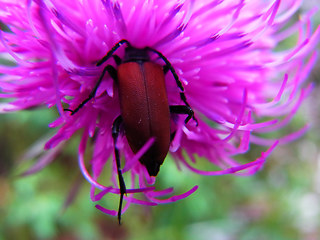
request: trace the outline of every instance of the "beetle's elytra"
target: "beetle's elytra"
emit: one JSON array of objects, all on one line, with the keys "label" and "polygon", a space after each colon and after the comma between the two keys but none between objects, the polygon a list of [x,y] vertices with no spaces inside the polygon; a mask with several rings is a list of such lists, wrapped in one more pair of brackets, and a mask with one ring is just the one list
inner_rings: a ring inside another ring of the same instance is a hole
[{"label": "beetle's elytra", "polygon": [[140,162],[145,165],[150,176],[155,176],[158,174],[160,165],[162,164],[169,150],[170,140],[170,114],[164,79],[164,74],[162,68],[157,64],[150,62],[127,62],[120,65],[118,69],[118,81],[120,104],[122,118],[126,137],[131,148],[134,153],[138,152],[151,137],[155,137],[155,142],[144,155],[140,158]]},{"label": "beetle's elytra", "polygon": [[[174,134],[170,129],[170,113],[177,114],[187,114],[186,123],[192,118],[196,121],[193,111],[187,101],[183,91],[183,87],[172,65],[163,54],[150,47],[140,48],[133,47],[128,41],[124,39],[115,44],[97,64],[99,66],[106,62],[109,58],[113,57],[117,65],[117,69],[110,65],[105,66],[99,79],[88,98],[83,101],[75,110],[66,109],[74,114],[81,108],[91,99],[93,98],[106,72],[113,78],[117,85],[119,94],[121,115],[116,118],[112,127],[112,134],[114,141],[114,148],[119,180],[120,192],[120,200],[118,214],[118,219],[120,224],[123,197],[126,192],[125,182],[122,176],[119,151],[116,146],[116,142],[123,124],[124,132],[133,153],[137,153],[150,138],[154,138],[154,143],[139,160],[146,168],[150,176],[157,176],[160,166],[163,162],[169,150],[170,143]],[[179,105],[169,106],[166,90],[165,81],[165,75],[169,70],[172,73],[180,91],[180,97],[185,105]],[[164,67],[158,64],[150,61],[149,53],[154,53],[165,62]],[[125,57],[122,59],[113,53],[123,44],[127,45],[125,49]]]}]

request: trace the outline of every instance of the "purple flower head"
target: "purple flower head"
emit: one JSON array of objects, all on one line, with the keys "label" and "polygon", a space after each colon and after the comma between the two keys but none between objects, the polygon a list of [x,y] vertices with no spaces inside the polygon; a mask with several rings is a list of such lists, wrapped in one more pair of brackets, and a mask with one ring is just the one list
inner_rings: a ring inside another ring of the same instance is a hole
[{"label": "purple flower head", "polygon": [[[60,129],[45,145],[51,155],[43,160],[42,166],[52,160],[56,152],[51,150],[61,148],[62,143],[81,130],[82,136],[79,148],[79,166],[84,176],[92,186],[91,197],[93,201],[98,201],[107,194],[120,194],[117,166],[114,154],[115,145],[123,160],[121,168],[127,184],[123,213],[131,203],[150,205],[172,202],[188,196],[196,190],[197,186],[180,195],[172,195],[174,189],[156,190],[152,186],[155,180],[139,160],[152,147],[157,139],[151,138],[134,154],[125,133],[119,135],[115,144],[112,135],[112,124],[121,113],[120,108],[118,86],[110,74],[106,73],[98,86],[97,81],[108,64],[118,69],[115,59],[110,58],[100,66],[95,66],[117,42],[125,38],[133,47],[141,49],[148,47],[160,52],[172,65],[183,87],[178,87],[174,75],[170,71],[165,74],[165,85],[169,106],[186,105],[180,93],[185,93],[186,100],[194,112],[195,118],[185,124],[186,114],[171,114],[170,130],[172,134],[169,151],[179,169],[184,167],[198,174],[209,175],[235,174],[250,176],[262,168],[268,156],[276,146],[294,140],[306,131],[308,125],[289,135],[276,139],[265,138],[263,134],[279,130],[288,124],[312,88],[304,83],[316,60],[317,54],[315,49],[320,33],[319,27],[313,32],[310,18],[315,14],[315,10],[305,13],[297,22],[290,21],[301,5],[301,0],[238,1],[224,0],[188,0],[180,1],[154,0],[150,1],[134,0],[86,0],[78,1],[40,0],[29,1],[0,0],[0,19],[10,31],[0,31],[0,50],[3,57],[13,59],[15,66],[0,65],[0,97],[10,99],[0,105],[1,113],[16,111],[46,104],[53,112],[56,108],[60,115],[49,127]],[[264,145],[267,149],[256,159],[243,164],[236,161],[234,156],[248,152],[251,144]],[[85,165],[85,153],[89,139],[94,137],[94,142],[90,174]],[[281,51],[276,48],[292,35],[296,37],[295,45]],[[150,61],[162,67],[166,61],[153,52],[149,52]],[[222,170],[198,169],[198,163],[202,161],[208,161]],[[103,184],[98,180],[105,171],[111,171],[111,182]],[[97,85],[94,96],[73,114],[63,109],[77,109],[87,98]],[[97,208],[108,214],[117,215],[117,211],[97,205]],[[126,46],[121,46],[114,52],[123,60]],[[143,193],[146,199],[138,198],[136,193]],[[104,168],[109,160],[111,168]]]}]

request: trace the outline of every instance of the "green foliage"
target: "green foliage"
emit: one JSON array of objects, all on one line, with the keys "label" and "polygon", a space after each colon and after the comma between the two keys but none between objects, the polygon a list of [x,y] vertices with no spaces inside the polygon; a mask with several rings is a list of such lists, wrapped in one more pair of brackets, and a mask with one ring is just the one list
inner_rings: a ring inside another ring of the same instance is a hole
[{"label": "green foliage", "polygon": [[[178,171],[172,159],[168,156],[157,179],[156,187],[162,189],[173,186],[177,194],[187,191],[195,185],[199,185],[199,189],[191,196],[175,203],[149,207],[134,205],[124,214],[122,226],[118,226],[116,218],[105,215],[96,210],[89,197],[89,184],[83,179],[79,192],[74,201],[67,209],[62,208],[69,192],[75,182],[80,179],[76,153],[79,140],[75,137],[72,141],[53,163],[38,173],[27,177],[16,177],[30,166],[31,162],[17,162],[19,158],[33,142],[46,134],[48,123],[54,119],[54,110],[43,109],[12,115],[1,116],[2,148],[7,150],[1,152],[1,161],[8,162],[0,177],[0,190],[2,194],[0,204],[0,239],[133,239],[182,239],[186,240],[229,239],[252,240],[259,239],[296,240],[315,235],[319,226],[319,210],[317,206],[318,198],[315,183],[317,176],[317,145],[319,141],[319,129],[315,128],[304,138],[287,146],[280,146],[269,158],[264,169],[254,176],[246,177],[232,175],[218,176],[200,176],[185,170]],[[117,209],[118,199],[107,196],[101,203]],[[246,155],[246,159],[255,159],[260,149]],[[301,115],[293,123],[301,127]],[[203,168],[207,167],[204,163]]]}]

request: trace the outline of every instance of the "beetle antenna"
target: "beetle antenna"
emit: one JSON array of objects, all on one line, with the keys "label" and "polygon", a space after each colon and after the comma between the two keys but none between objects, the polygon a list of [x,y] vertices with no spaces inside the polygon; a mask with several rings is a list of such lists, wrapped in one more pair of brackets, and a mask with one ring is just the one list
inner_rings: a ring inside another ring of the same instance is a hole
[{"label": "beetle antenna", "polygon": [[121,45],[125,43],[129,46],[131,46],[131,44],[127,41],[129,40],[123,39],[121,40],[113,46],[102,59],[97,62],[96,66],[100,66],[101,65],[110,58],[113,54]]}]

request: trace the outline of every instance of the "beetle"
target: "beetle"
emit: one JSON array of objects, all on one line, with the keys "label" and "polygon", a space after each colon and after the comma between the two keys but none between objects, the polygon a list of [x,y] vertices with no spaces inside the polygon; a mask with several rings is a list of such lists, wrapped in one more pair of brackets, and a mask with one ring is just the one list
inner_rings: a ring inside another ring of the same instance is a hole
[{"label": "beetle", "polygon": [[[114,143],[114,148],[120,191],[120,199],[118,213],[118,220],[120,225],[123,198],[126,193],[126,188],[121,169],[119,150],[116,145],[118,137],[121,131],[121,126],[123,125],[125,135],[133,153],[137,153],[149,139],[153,138],[154,142],[139,160],[146,168],[150,176],[156,176],[169,150],[170,144],[174,136],[175,132],[171,132],[170,126],[171,114],[186,114],[185,125],[191,118],[198,124],[193,111],[187,101],[182,84],[174,68],[165,56],[160,52],[150,47],[140,48],[133,47],[128,40],[124,39],[115,44],[99,62],[95,65],[100,66],[112,57],[117,65],[117,69],[111,65],[105,66],[95,86],[88,97],[74,110],[64,109],[70,111],[72,116],[78,111],[89,101],[94,97],[101,82],[107,71],[118,87],[121,114],[114,121],[112,127],[112,135]],[[177,105],[169,106],[166,90],[165,79],[165,74],[170,70],[180,91],[180,97],[185,105]],[[123,59],[113,53],[123,44],[126,44],[125,53]],[[150,53],[154,53],[166,64],[163,66],[150,60]]]}]

